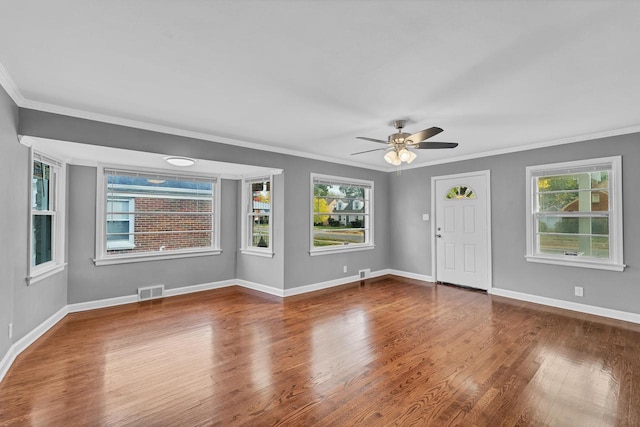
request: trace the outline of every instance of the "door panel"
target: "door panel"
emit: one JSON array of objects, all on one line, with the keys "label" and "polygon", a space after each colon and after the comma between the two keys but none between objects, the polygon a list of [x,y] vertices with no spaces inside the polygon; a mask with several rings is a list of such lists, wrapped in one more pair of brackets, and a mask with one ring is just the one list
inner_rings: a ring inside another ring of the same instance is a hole
[{"label": "door panel", "polygon": [[446,244],[445,247],[445,262],[444,264],[446,269],[451,270],[455,270],[455,254],[456,250],[455,245],[451,244]]},{"label": "door panel", "polygon": [[476,271],[476,267],[475,263],[476,259],[476,245],[464,244],[464,272],[474,273]]},{"label": "door panel", "polygon": [[435,280],[487,290],[490,283],[490,265],[489,204],[489,175],[488,171],[475,173],[433,178],[435,226]]}]

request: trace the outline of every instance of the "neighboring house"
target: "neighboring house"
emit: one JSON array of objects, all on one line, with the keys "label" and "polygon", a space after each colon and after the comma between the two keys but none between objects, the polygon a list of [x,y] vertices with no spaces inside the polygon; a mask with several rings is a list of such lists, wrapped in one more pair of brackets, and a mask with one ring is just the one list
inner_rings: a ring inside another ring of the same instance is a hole
[{"label": "neighboring house", "polygon": [[[608,192],[604,191],[592,192],[591,209],[593,211],[609,211],[609,197]],[[575,200],[562,208],[562,211],[570,212],[574,211],[578,211],[579,200]]]},{"label": "neighboring house", "polygon": [[341,226],[350,226],[356,228],[361,228],[363,225],[364,201],[360,200],[351,200],[346,202],[339,198],[335,204],[333,212],[334,216],[333,217]]}]

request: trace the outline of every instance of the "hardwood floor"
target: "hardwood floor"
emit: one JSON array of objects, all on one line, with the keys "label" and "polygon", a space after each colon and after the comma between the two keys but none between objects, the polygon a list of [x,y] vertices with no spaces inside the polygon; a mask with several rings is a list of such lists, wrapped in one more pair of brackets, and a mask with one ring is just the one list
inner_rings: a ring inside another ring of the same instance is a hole
[{"label": "hardwood floor", "polygon": [[235,287],[68,315],[17,358],[0,387],[0,425],[132,425],[151,426],[192,425],[251,426],[450,425],[473,426],[640,426],[640,326],[510,300],[482,293],[389,276],[319,292],[282,299]]}]

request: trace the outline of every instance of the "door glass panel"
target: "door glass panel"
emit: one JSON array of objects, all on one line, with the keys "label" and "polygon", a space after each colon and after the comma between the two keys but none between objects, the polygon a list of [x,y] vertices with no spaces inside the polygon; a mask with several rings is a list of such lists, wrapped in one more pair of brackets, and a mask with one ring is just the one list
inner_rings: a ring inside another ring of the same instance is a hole
[{"label": "door glass panel", "polygon": [[472,188],[466,185],[459,185],[450,188],[447,193],[446,196],[447,199],[475,199],[476,195]]}]

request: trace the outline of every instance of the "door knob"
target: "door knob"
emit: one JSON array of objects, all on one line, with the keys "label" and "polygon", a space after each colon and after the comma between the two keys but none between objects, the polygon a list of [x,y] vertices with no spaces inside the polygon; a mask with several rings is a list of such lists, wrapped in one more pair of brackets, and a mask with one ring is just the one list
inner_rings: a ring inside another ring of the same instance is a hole
[{"label": "door knob", "polygon": [[437,238],[441,238],[443,236],[441,234],[437,234],[436,236]]}]

